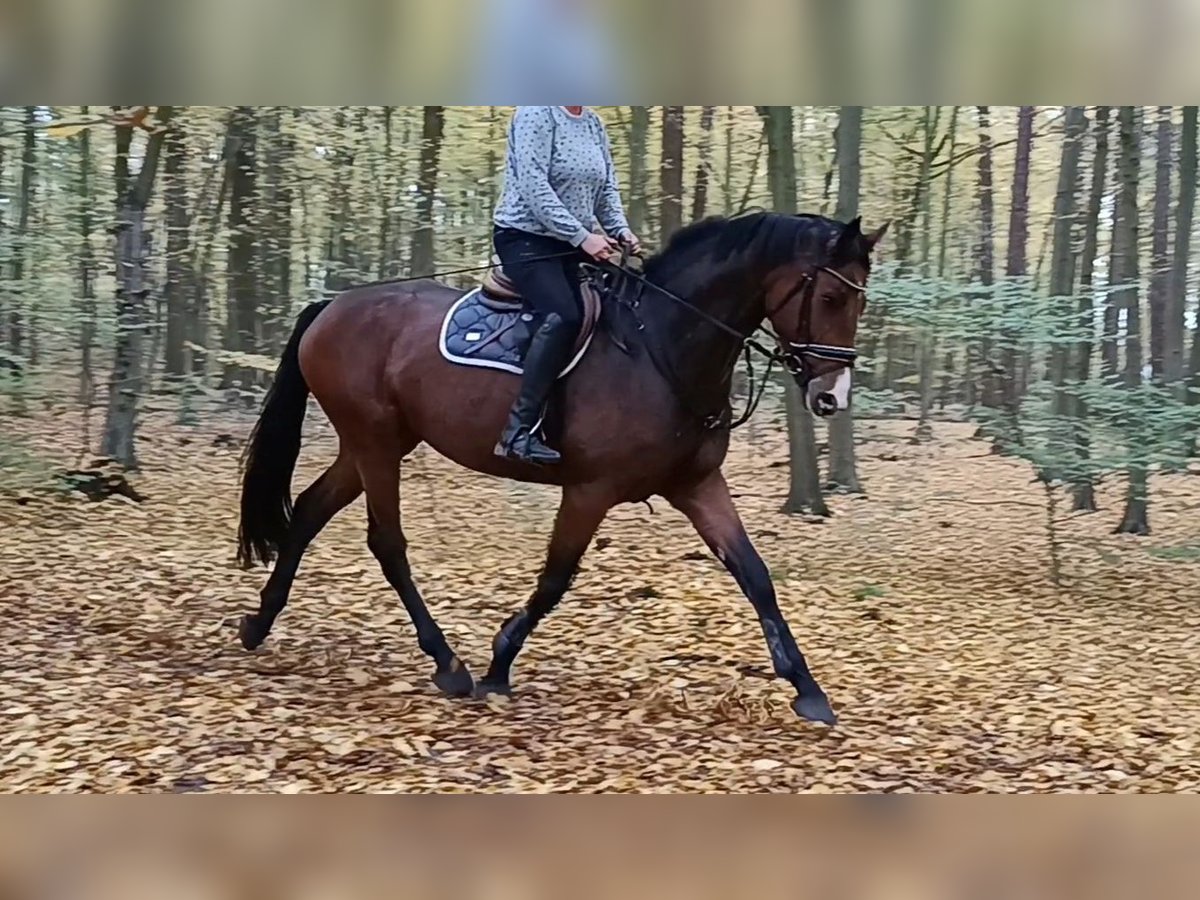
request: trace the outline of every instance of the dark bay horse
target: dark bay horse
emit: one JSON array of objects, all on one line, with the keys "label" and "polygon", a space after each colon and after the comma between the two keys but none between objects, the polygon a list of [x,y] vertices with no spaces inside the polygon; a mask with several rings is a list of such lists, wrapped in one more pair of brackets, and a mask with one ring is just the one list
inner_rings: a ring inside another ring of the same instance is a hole
[{"label": "dark bay horse", "polygon": [[[812,411],[824,415],[846,406],[856,330],[864,305],[871,252],[888,226],[864,235],[859,223],[759,212],[732,218],[712,218],[687,226],[643,266],[645,280],[674,294],[673,299],[644,287],[635,312],[608,299],[602,324],[580,364],[561,383],[561,465],[544,469],[498,458],[492,452],[520,379],[508,373],[452,365],[438,354],[439,329],[446,311],[462,292],[433,281],[368,285],[305,308],[294,328],[247,449],[241,501],[239,559],[246,565],[278,558],[255,613],[244,616],[239,633],[246,649],[261,645],[284,606],[305,548],[334,515],[365,491],[368,510],[367,544],[413,620],[419,645],[435,662],[434,684],[451,696],[509,691],[510,668],[530,632],[562,599],[595,532],[612,506],[660,495],[682,512],[735,579],[758,615],[776,673],[796,688],[793,710],[806,719],[833,724],[834,715],[781,614],[768,570],[747,536],[720,470],[730,441],[727,427],[712,427],[718,417],[728,422],[732,375],[743,341],[767,319]],[[526,607],[507,618],[494,640],[491,664],[478,686],[449,645],[418,591],[407,558],[399,504],[401,460],[423,441],[461,466],[505,478],[562,485],[562,497],[544,565]],[[290,484],[301,441],[301,427],[310,391],[329,418],[340,439],[338,457],[292,504]],[[641,324],[618,337],[617,321],[636,314]]]}]

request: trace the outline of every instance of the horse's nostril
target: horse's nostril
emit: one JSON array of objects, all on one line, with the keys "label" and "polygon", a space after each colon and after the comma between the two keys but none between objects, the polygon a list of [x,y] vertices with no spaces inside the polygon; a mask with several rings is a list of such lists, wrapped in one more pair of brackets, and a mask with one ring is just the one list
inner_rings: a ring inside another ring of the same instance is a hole
[{"label": "horse's nostril", "polygon": [[838,405],[836,399],[831,392],[821,392],[816,395],[813,402],[814,412],[821,416],[831,415],[837,411]]}]

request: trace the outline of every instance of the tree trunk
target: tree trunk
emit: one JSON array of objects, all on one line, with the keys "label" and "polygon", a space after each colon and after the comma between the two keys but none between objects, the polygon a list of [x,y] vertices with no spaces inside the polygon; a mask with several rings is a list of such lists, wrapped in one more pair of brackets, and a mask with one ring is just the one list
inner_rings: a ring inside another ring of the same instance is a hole
[{"label": "tree trunk", "polygon": [[[932,432],[929,417],[933,401],[934,366],[936,360],[938,337],[935,328],[926,326],[921,331],[919,373],[919,417],[914,439],[919,442],[932,439]],[[930,119],[930,107],[925,108],[925,141],[920,178],[926,183],[922,193],[922,275],[926,278],[930,276],[932,217],[932,196],[931,171],[936,151],[934,145],[940,109]],[[941,230],[939,248],[938,279],[944,276],[946,253],[946,238],[950,209],[950,193],[952,189],[953,168],[948,168],[945,175]],[[958,107],[953,106],[947,139],[949,143],[949,159],[953,160],[956,148]],[[944,300],[939,296],[932,301],[934,314]]]},{"label": "tree trunk", "polygon": [[[1084,224],[1084,235],[1080,261],[1079,292],[1077,329],[1079,338],[1074,348],[1074,380],[1082,388],[1091,378],[1091,357],[1093,352],[1094,320],[1094,299],[1093,290],[1094,270],[1098,252],[1099,222],[1106,188],[1109,120],[1109,107],[1101,106],[1096,109],[1094,124],[1095,146],[1092,161],[1092,178]],[[1073,478],[1073,507],[1075,511],[1096,511],[1095,494],[1088,462],[1090,455],[1089,413],[1086,400],[1078,393],[1074,400],[1075,441],[1078,466]]]},{"label": "tree trunk", "polygon": [[[951,222],[954,168],[957,150],[959,107],[953,106],[948,136],[948,151],[943,190],[937,269],[938,280],[944,285],[946,276]],[[952,347],[944,351],[943,368],[938,396],[939,410],[944,411],[951,397],[955,353]],[[940,351],[938,335],[935,329],[933,336],[931,351],[931,363],[934,357],[932,353],[935,348]],[[939,296],[939,305],[946,303],[951,297]],[[932,405],[932,396],[928,402]]]},{"label": "tree trunk", "polygon": [[684,130],[685,106],[667,106],[662,108],[663,121],[660,178],[661,191],[660,208],[660,242],[665,243],[682,225]]},{"label": "tree trunk", "polygon": [[727,216],[732,214],[734,210],[733,189],[733,164],[734,152],[735,118],[734,107],[728,105],[725,109],[724,154],[724,175],[722,181],[723,213]]},{"label": "tree trunk", "polygon": [[[147,295],[150,290],[150,234],[145,220],[165,136],[162,130],[149,138],[141,168],[135,180],[128,172],[128,152],[132,129],[128,126],[117,126],[117,153],[115,179],[122,192],[118,194],[120,204],[116,226],[117,306],[117,331],[113,367],[109,386],[107,411],[100,453],[131,469],[137,468],[136,441],[137,412],[144,381],[144,341],[148,320]],[[169,129],[172,107],[159,107],[155,118],[159,126]]]},{"label": "tree trunk", "polygon": [[[1021,106],[1018,113],[1018,131],[1012,183],[1007,255],[1005,272],[1008,279],[1019,278],[1028,274],[1027,252],[1028,232],[1028,194],[1033,132],[1034,106]],[[1000,390],[1004,421],[999,438],[1004,443],[1012,440],[1016,423],[1015,418],[1019,403],[1019,384],[1017,336],[1008,328],[1002,331],[1002,368]],[[1007,300],[1005,307],[1014,301]]]},{"label": "tree trunk", "polygon": [[[18,218],[10,268],[10,290],[8,316],[8,352],[11,372],[19,378],[24,374],[24,362],[34,363],[33,353],[26,359],[27,350],[25,343],[27,325],[21,308],[29,301],[24,283],[31,243],[30,217],[34,200],[33,182],[36,171],[36,106],[26,106],[25,111],[18,200]],[[18,412],[24,410],[23,394],[19,390],[16,394]]]},{"label": "tree trunk", "polygon": [[979,138],[977,186],[977,201],[979,209],[979,236],[977,277],[982,285],[992,286],[994,279],[995,236],[993,178],[993,157],[990,125],[989,106],[977,106],[977,123]]},{"label": "tree trunk", "polygon": [[[238,107],[234,112],[230,127],[230,154],[226,160],[230,170],[230,196],[228,221],[229,237],[228,253],[227,330],[224,346],[227,351],[257,353],[259,333],[258,311],[259,289],[259,267],[257,221],[258,180],[257,171],[257,112],[255,107]],[[221,387],[230,387],[237,383],[247,390],[255,379],[255,369],[231,364],[226,367]]]},{"label": "tree trunk", "polygon": [[[324,285],[326,293],[335,293],[349,289],[355,283],[358,270],[357,228],[352,220],[354,171],[360,135],[348,125],[347,108],[336,109],[334,118],[336,137],[331,155],[333,174],[332,194],[329,200],[330,213],[325,253],[325,274]],[[419,222],[413,238],[420,229]]]},{"label": "tree trunk", "polygon": [[439,164],[444,132],[445,108],[441,106],[424,106],[418,187],[416,224],[411,237],[409,274],[413,276],[427,275],[433,273],[435,264],[434,241],[434,206],[439,180]]},{"label": "tree trunk", "polygon": [[[1138,199],[1138,180],[1140,164],[1140,117],[1132,106],[1119,108],[1118,119],[1119,133],[1118,192],[1114,223],[1113,250],[1114,283],[1124,286],[1115,292],[1120,308],[1126,312],[1126,331],[1124,385],[1132,391],[1140,386],[1142,365],[1139,286]],[[1130,461],[1128,469],[1128,488],[1124,516],[1116,529],[1117,533],[1149,534],[1146,461],[1143,457],[1138,416],[1132,413],[1126,420],[1126,443]]]},{"label": "tree trunk", "polygon": [[790,471],[789,492],[782,509],[789,514],[808,512],[818,516],[829,517],[831,513],[822,494],[815,433],[811,416],[805,406],[801,390],[793,378],[785,375],[785,399],[789,445]]},{"label": "tree trunk", "polygon": [[[849,223],[858,213],[861,175],[861,153],[863,108],[859,106],[841,106],[839,112],[837,130],[838,192],[834,219]],[[853,407],[833,416],[828,425],[829,455],[828,483],[831,487],[850,493],[863,493],[857,470],[853,420]]]},{"label": "tree trunk", "polygon": [[[782,509],[789,513],[809,511],[816,515],[829,516],[830,512],[822,496],[816,442],[812,418],[807,411],[799,388],[790,376],[785,376],[785,396],[789,441],[790,483],[788,496]],[[793,135],[793,109],[787,106],[759,106],[758,111],[763,120],[768,152],[768,176],[773,206],[776,212],[788,214],[796,212],[796,171]]]},{"label": "tree trunk", "polygon": [[186,373],[187,308],[190,286],[187,274],[190,255],[189,241],[190,225],[188,210],[189,200],[186,172],[186,162],[188,150],[182,121],[177,121],[164,138],[164,187],[167,240],[166,280],[163,290],[166,310],[166,328],[164,354],[164,370],[168,380],[180,380]]},{"label": "tree trunk", "polygon": [[[198,389],[206,382],[209,372],[210,313],[208,301],[209,277],[214,250],[232,179],[232,172],[228,160],[232,150],[230,140],[231,117],[227,126],[221,165],[217,168],[220,176],[215,206],[205,217],[206,227],[203,234],[196,233],[190,238],[191,256],[189,261],[190,283],[187,330],[190,354],[189,371],[191,378],[180,412],[181,424],[193,424],[189,394]],[[208,208],[208,196],[197,200],[193,221],[198,221],[202,212]]]},{"label": "tree trunk", "polygon": [[[1121,264],[1116,255],[1118,241],[1115,219],[1112,237],[1112,248],[1108,261],[1107,291],[1104,297],[1104,306],[1102,328],[1100,343],[1100,372],[1103,382],[1107,384],[1117,384],[1120,380],[1118,340],[1119,340],[1120,320],[1119,313],[1120,295],[1112,289],[1119,281]],[[1121,189],[1123,174],[1121,168],[1123,161],[1120,155],[1122,151],[1120,143],[1124,134],[1118,136],[1117,156],[1115,168],[1117,182],[1116,189],[1119,195]]]},{"label": "tree trunk", "polygon": [[[85,128],[80,132],[79,188],[79,220],[80,334],[79,338],[80,360],[80,377],[78,399],[87,414],[95,398],[95,380],[92,363],[92,356],[97,326],[97,316],[95,288],[96,264],[91,242],[93,228],[92,211],[94,202],[91,184],[92,163],[90,129]],[[88,118],[88,107],[81,107],[81,118]]]},{"label": "tree trunk", "polygon": [[[1173,277],[1173,290],[1177,295],[1179,307],[1184,306],[1187,290],[1187,273],[1190,242],[1190,234],[1196,195],[1197,161],[1197,106],[1184,106],[1183,129],[1181,144],[1180,171],[1180,196],[1177,211],[1177,224],[1175,253],[1176,259]],[[1190,389],[1186,396],[1189,404],[1200,403],[1200,310],[1195,317],[1190,352],[1187,361],[1187,383]],[[1190,445],[1194,454],[1197,440],[1193,436]]]},{"label": "tree trunk", "polygon": [[700,120],[701,136],[692,208],[692,221],[698,221],[706,215],[710,175],[712,168],[712,129],[715,106],[702,106]]},{"label": "tree trunk", "polygon": [[1152,212],[1151,265],[1149,292],[1150,338],[1150,361],[1152,378],[1158,383],[1163,383],[1166,348],[1166,334],[1168,298],[1170,289],[1169,230],[1171,191],[1172,139],[1171,106],[1159,106],[1157,112],[1155,179],[1155,193]]},{"label": "tree trunk", "polygon": [[[985,301],[993,307],[990,291],[994,284],[995,232],[993,161],[989,107],[977,106],[977,121],[979,144],[977,184],[977,201],[980,227],[976,277],[982,287]],[[967,382],[968,404],[975,401],[975,371],[979,372],[980,386],[978,399],[986,407],[994,407],[998,405],[999,389],[996,375],[986,363],[991,357],[991,337],[985,334],[980,340],[977,349],[978,357],[986,365],[982,370],[967,366]],[[972,341],[968,341],[968,357],[972,352]]]},{"label": "tree trunk", "polygon": [[[1175,289],[1181,297],[1187,295],[1187,267],[1188,254],[1186,242],[1192,232],[1191,228],[1196,186],[1196,107],[1183,107],[1183,150],[1180,160],[1180,209],[1176,234],[1176,257],[1181,256],[1180,242],[1183,242],[1182,263],[1177,263]],[[1188,382],[1193,388],[1188,396],[1191,403],[1200,402],[1200,313],[1197,313],[1192,333],[1192,351],[1188,359]],[[1188,227],[1184,228],[1182,222],[1186,214]]]},{"label": "tree trunk", "polygon": [[[274,107],[265,118],[264,173],[266,177],[265,196],[260,204],[263,219],[259,224],[262,280],[259,289],[262,308],[260,350],[268,356],[277,356],[291,329],[292,261],[292,238],[294,147],[293,138],[283,128],[283,107]],[[380,192],[386,212],[388,191],[384,188]],[[381,250],[380,261],[381,269],[388,255]],[[387,236],[381,235],[381,249]],[[385,176],[381,182],[386,185],[389,179]]]},{"label": "tree trunk", "polygon": [[[1166,330],[1166,346],[1164,362],[1164,378],[1170,385],[1182,381],[1184,369],[1183,362],[1188,265],[1190,253],[1190,241],[1196,193],[1197,167],[1197,106],[1184,106],[1183,111],[1183,123],[1181,136],[1179,162],[1179,194],[1175,211],[1175,233],[1170,278]],[[1200,335],[1200,316],[1197,320],[1197,335]]]},{"label": "tree trunk", "polygon": [[500,182],[500,155],[496,150],[496,145],[503,141],[497,108],[493,106],[489,108],[489,150],[487,156],[487,191],[485,203],[485,221],[490,223],[492,212],[497,204]]},{"label": "tree trunk", "polygon": [[1027,274],[1028,208],[1028,196],[1034,106],[1023,106],[1019,108],[1016,153],[1013,175],[1006,276],[1021,276]]},{"label": "tree trunk", "polygon": [[629,199],[628,220],[633,231],[640,236],[645,235],[647,208],[647,151],[650,121],[650,108],[646,106],[630,106],[631,118],[629,145],[630,158],[629,179]]},{"label": "tree trunk", "polygon": [[[1065,129],[1054,205],[1049,292],[1051,302],[1074,308],[1075,266],[1075,234],[1077,222],[1077,198],[1080,176],[1080,159],[1087,126],[1086,110],[1080,106],[1065,107]],[[1074,452],[1068,431],[1073,432],[1073,427],[1066,422],[1072,410],[1065,384],[1068,376],[1070,332],[1065,328],[1055,330],[1049,353],[1049,375],[1055,389],[1053,409],[1057,419],[1052,423],[1051,463],[1057,470],[1058,460],[1066,469],[1068,456]],[[1051,471],[1049,480],[1064,477],[1064,471]]]},{"label": "tree trunk", "polygon": [[[5,285],[0,284],[0,373],[7,373],[12,369],[13,365],[8,359],[4,349],[6,333],[7,311],[8,304],[13,301]],[[0,138],[0,193],[6,181],[5,176],[5,142]],[[0,204],[0,234],[7,234],[7,204]],[[0,106],[0,129],[6,129],[8,125],[7,107]]]},{"label": "tree trunk", "polygon": [[[390,277],[395,260],[392,205],[396,203],[396,187],[393,142],[393,122],[395,107],[385,105],[382,109],[384,130],[383,165],[384,169],[379,199],[380,205],[379,234],[379,264],[376,278],[383,279]],[[488,165],[488,182],[486,189],[491,193],[495,180],[495,163],[496,157],[494,127],[497,109],[489,106],[489,120],[488,147],[486,154]],[[495,206],[493,201],[488,204],[489,209]]]}]

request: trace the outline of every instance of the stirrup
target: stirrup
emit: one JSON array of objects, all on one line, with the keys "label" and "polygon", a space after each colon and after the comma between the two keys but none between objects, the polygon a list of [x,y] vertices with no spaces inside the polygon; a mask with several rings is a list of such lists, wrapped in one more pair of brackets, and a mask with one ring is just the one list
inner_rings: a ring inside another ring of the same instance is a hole
[{"label": "stirrup", "polygon": [[503,436],[493,449],[494,455],[508,459],[535,465],[553,465],[561,461],[561,454],[548,445],[530,430],[522,426],[506,440]]}]

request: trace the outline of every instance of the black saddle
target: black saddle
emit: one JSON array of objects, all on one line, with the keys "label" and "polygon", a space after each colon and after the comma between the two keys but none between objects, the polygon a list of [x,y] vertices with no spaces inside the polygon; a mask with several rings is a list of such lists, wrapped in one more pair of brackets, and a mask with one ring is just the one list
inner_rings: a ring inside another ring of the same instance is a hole
[{"label": "black saddle", "polygon": [[[498,259],[493,259],[494,266],[484,277],[480,286],[455,301],[447,313],[440,332],[439,349],[444,358],[455,364],[495,369],[516,374],[523,373],[522,363],[532,337],[536,316],[527,310],[519,291],[504,273]],[[587,350],[600,317],[602,305],[601,293],[593,284],[590,277],[585,277],[579,286],[583,307],[583,318],[572,356],[560,377],[573,369]]]}]

